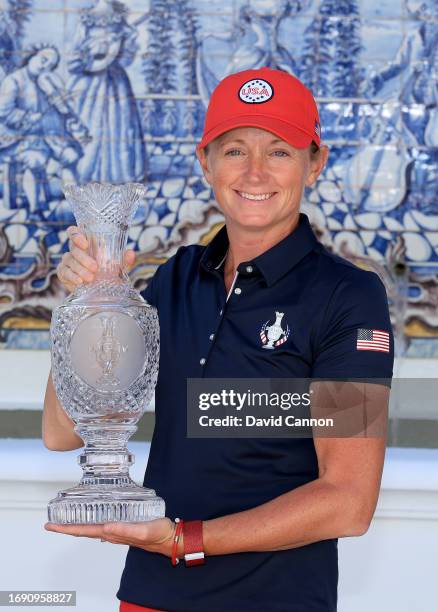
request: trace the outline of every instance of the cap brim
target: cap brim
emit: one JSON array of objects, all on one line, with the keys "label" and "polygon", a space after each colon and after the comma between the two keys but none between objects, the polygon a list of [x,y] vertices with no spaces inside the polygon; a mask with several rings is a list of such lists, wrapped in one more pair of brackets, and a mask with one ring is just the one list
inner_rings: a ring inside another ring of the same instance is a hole
[{"label": "cap brim", "polygon": [[226,132],[239,127],[257,127],[270,132],[286,142],[296,148],[302,149],[307,148],[314,140],[319,146],[319,138],[316,134],[313,136],[299,128],[283,121],[279,119],[261,115],[257,116],[252,115],[242,116],[236,116],[216,126],[204,135],[196,149],[202,149],[214,139]]}]

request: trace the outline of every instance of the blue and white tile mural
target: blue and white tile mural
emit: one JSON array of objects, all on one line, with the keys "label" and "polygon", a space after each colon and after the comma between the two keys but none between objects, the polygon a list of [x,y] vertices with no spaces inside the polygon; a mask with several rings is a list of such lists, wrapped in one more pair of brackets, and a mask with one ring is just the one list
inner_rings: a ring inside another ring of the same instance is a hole
[{"label": "blue and white tile mural", "polygon": [[332,149],[325,176],[306,195],[304,206],[319,236],[327,246],[363,266],[377,270],[388,286],[399,351],[414,356],[438,355],[438,0],[134,0],[122,2],[105,0],[0,0],[0,348],[46,348],[52,307],[64,296],[54,270],[67,245],[65,228],[75,221],[61,192],[62,181],[146,181],[150,206],[139,211],[130,234],[130,244],[140,252],[133,279],[141,289],[158,265],[172,255],[181,244],[209,241],[223,221],[207,183],[203,179],[193,151],[202,131],[206,103],[217,82],[229,72],[268,65],[297,74],[318,97],[325,141]]}]

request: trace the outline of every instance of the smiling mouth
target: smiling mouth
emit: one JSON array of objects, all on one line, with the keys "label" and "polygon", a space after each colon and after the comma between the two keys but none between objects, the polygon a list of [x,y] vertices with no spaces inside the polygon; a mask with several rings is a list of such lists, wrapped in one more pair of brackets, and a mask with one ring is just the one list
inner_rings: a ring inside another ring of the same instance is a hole
[{"label": "smiling mouth", "polygon": [[236,189],[236,193],[243,198],[247,200],[256,201],[264,201],[270,199],[277,192],[272,192],[257,194],[252,194],[247,192],[237,191]]}]

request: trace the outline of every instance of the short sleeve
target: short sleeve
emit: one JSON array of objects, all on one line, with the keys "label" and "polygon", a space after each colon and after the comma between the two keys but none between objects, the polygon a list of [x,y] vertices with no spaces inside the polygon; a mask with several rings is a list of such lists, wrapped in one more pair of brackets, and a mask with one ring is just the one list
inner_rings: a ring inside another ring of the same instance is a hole
[{"label": "short sleeve", "polygon": [[158,308],[158,298],[159,290],[158,292],[159,278],[159,272],[160,268],[157,268],[153,276],[149,279],[147,287],[141,292],[141,295],[149,304]]},{"label": "short sleeve", "polygon": [[142,297],[150,304],[159,309],[160,295],[167,296],[168,298],[172,283],[172,279],[178,276],[177,264],[183,254],[187,251],[187,247],[182,246],[178,248],[176,253],[170,257],[156,269],[155,273],[150,279],[146,288],[141,293]]},{"label": "short sleeve", "polygon": [[377,274],[352,267],[346,277],[339,282],[329,301],[320,324],[315,343],[312,373],[312,378],[331,378],[338,379],[355,378],[366,379],[370,378],[391,379],[393,370],[394,350],[394,343],[385,288]]}]

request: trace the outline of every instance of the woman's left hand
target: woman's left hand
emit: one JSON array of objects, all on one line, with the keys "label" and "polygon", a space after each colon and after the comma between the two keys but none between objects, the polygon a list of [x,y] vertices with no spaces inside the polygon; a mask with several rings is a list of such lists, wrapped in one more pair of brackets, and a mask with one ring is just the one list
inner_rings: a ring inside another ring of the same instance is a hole
[{"label": "woman's left hand", "polygon": [[[60,525],[47,522],[44,526],[46,530],[71,535],[78,537],[86,537],[98,539],[116,544],[128,545],[146,550],[150,552],[156,552],[171,557],[175,530],[175,523],[168,518],[163,518],[145,522],[135,523],[115,522],[92,525]],[[178,547],[180,549],[181,541]]]}]

